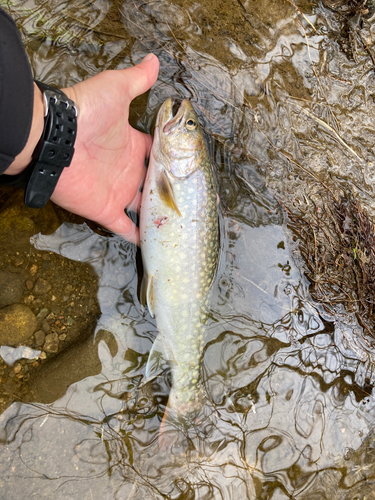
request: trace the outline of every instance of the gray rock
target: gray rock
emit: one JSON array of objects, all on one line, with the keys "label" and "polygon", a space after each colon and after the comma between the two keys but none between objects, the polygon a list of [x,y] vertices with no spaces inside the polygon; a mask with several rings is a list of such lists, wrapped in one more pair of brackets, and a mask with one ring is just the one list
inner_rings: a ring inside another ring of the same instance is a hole
[{"label": "gray rock", "polygon": [[48,321],[47,320],[43,320],[42,325],[42,330],[46,333],[48,333],[50,330],[50,325]]},{"label": "gray rock", "polygon": [[24,289],[24,279],[21,275],[17,274],[5,269],[1,269],[0,272],[0,308],[19,302],[22,296]]},{"label": "gray rock", "polygon": [[37,327],[37,320],[34,314],[26,305],[20,304],[14,304],[0,309],[0,344],[14,346],[23,342],[29,338],[33,334]]},{"label": "gray rock", "polygon": [[35,343],[38,346],[40,346],[44,344],[45,338],[45,334],[42,330],[38,330],[38,331],[34,333]]},{"label": "gray rock", "polygon": [[48,314],[48,309],[46,308],[44,308],[40,310],[37,316],[38,321],[39,320],[41,320],[45,319]]}]

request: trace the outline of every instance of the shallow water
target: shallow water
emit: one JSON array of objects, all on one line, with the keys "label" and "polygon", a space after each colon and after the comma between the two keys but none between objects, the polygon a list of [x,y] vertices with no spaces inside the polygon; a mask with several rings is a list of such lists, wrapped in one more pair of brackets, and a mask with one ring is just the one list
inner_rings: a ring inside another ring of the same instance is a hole
[{"label": "shallow water", "polygon": [[[140,61],[150,50],[157,54],[161,63],[160,78],[147,97],[135,100],[131,115],[132,124],[149,133],[158,107],[168,97],[191,98],[205,131],[220,196],[221,258],[213,289],[202,373],[214,410],[204,424],[188,433],[179,428],[170,430],[174,444],[166,453],[159,448],[158,433],[168,395],[168,376],[137,392],[157,329],[147,311],[142,311],[137,297],[138,279],[135,248],[119,238],[96,234],[85,225],[65,224],[50,236],[36,235],[31,241],[38,251],[51,251],[70,259],[90,263],[99,279],[98,298],[101,314],[95,331],[111,332],[112,342],[97,344],[100,372],[81,370],[64,395],[46,396],[41,388],[32,403],[14,403],[1,415],[0,498],[109,499],[288,499],[374,499],[374,441],[373,356],[354,317],[343,310],[333,315],[312,301],[301,257],[282,208],[304,203],[312,210],[325,182],[336,192],[351,189],[373,217],[375,209],[373,198],[374,74],[372,59],[362,50],[355,63],[342,51],[340,17],[321,4],[297,4],[304,16],[289,3],[278,1],[215,1],[208,5],[187,1],[63,2],[2,2],[20,25],[36,78],[63,87],[104,69],[125,68]],[[60,376],[65,378],[71,369],[68,358],[60,363]]]}]

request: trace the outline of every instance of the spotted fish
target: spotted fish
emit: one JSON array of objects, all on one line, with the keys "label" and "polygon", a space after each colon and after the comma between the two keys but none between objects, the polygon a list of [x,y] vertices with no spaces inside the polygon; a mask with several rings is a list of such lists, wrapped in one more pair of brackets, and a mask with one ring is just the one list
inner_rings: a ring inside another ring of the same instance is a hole
[{"label": "spotted fish", "polygon": [[200,379],[200,364],[204,345],[203,336],[207,315],[207,299],[216,270],[218,258],[218,222],[217,199],[212,170],[205,142],[194,110],[189,100],[183,100],[176,114],[173,113],[173,101],[167,98],[158,113],[148,171],[142,194],[140,218],[140,239],[144,271],[144,277],[141,288],[141,300],[148,305],[151,315],[155,317],[159,332],[149,357],[146,376],[151,377],[169,366],[172,372],[172,386],[168,403],[168,410],[173,409],[178,417],[187,417],[200,409],[204,398],[204,392]]}]

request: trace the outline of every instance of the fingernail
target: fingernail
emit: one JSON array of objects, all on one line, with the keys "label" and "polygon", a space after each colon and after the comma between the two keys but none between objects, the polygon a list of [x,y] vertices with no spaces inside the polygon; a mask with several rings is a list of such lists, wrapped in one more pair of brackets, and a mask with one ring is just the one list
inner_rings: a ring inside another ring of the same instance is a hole
[{"label": "fingernail", "polygon": [[147,55],[146,55],[142,61],[142,62],[146,62],[151,60],[154,56],[155,55],[151,53]]}]

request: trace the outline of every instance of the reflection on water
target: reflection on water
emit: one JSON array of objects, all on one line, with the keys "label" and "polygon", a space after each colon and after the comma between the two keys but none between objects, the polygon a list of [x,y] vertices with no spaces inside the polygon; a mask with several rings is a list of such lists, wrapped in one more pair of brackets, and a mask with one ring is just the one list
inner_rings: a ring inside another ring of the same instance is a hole
[{"label": "reflection on water", "polygon": [[[20,24],[37,79],[64,86],[96,73],[99,69],[122,68],[138,62],[151,49],[161,60],[160,78],[146,100],[138,98],[130,115],[133,124],[149,133],[156,111],[166,97],[191,98],[205,130],[217,180],[221,213],[221,257],[212,295],[202,374],[212,405],[204,420],[191,429],[169,428],[173,444],[167,452],[160,449],[158,435],[170,386],[168,374],[139,389],[147,357],[158,330],[147,311],[142,311],[137,296],[138,283],[135,248],[116,237],[100,236],[84,226],[64,224],[54,235],[34,237],[34,246],[91,264],[100,279],[98,297],[101,313],[96,332],[107,331],[116,339],[116,349],[103,339],[97,344],[101,370],[71,384],[65,395],[52,403],[14,404],[1,415],[0,481],[2,498],[121,499],[167,498],[174,499],[357,499],[373,498],[374,452],[373,356],[354,317],[343,310],[332,316],[310,299],[308,282],[298,269],[301,257],[285,222],[280,204],[291,206],[301,200],[312,210],[323,189],[319,179],[337,190],[350,188],[374,216],[373,194],[374,76],[372,61],[365,52],[357,54],[357,63],[344,56],[334,33],[341,27],[334,10],[320,4],[298,4],[305,17],[288,2],[215,1],[207,5],[184,0],[143,2],[139,0],[48,3],[25,1],[3,3]],[[60,372],[69,371],[68,360]]]}]

